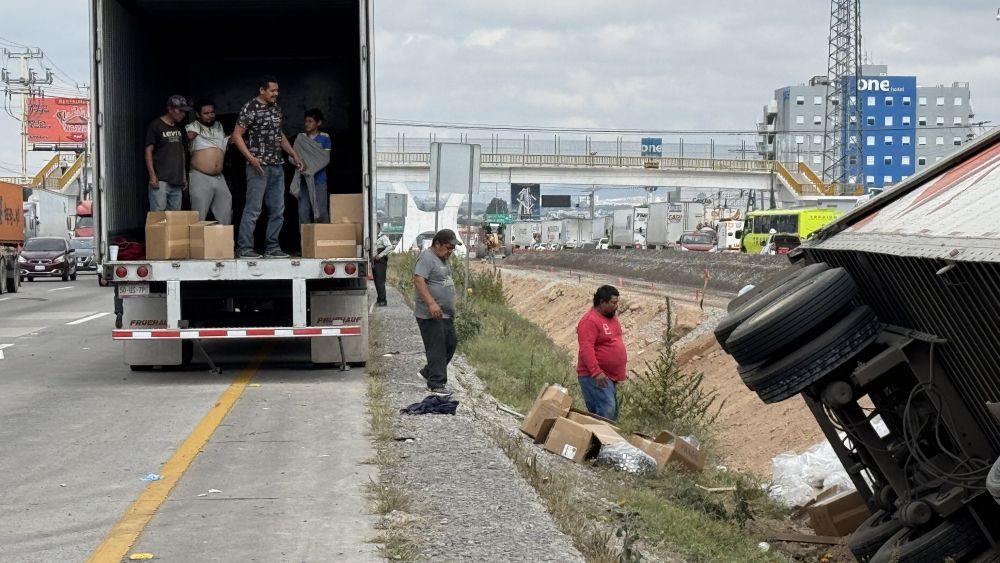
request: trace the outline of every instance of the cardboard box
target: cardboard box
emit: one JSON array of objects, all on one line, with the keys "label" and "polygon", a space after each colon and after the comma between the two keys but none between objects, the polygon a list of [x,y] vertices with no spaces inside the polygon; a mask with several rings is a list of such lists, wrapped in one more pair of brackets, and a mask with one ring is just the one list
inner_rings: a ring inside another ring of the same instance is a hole
[{"label": "cardboard box", "polygon": [[232,225],[221,225],[213,221],[202,221],[189,225],[190,251],[190,258],[195,259],[231,259],[235,258],[234,247],[234,229]]},{"label": "cardboard box", "polygon": [[329,208],[330,222],[333,224],[342,224],[349,223],[354,225],[355,229],[355,239],[358,244],[364,244],[364,235],[363,231],[364,219],[364,199],[363,194],[337,194],[329,196]]},{"label": "cardboard box", "polygon": [[871,514],[869,509],[864,500],[857,491],[850,490],[838,492],[830,496],[826,496],[807,508],[811,526],[817,535],[836,536],[845,536],[855,531]]},{"label": "cardboard box", "polygon": [[520,430],[535,439],[535,443],[540,443],[544,441],[553,424],[553,419],[561,418],[566,416],[572,404],[572,399],[566,390],[560,386],[549,385],[542,389],[523,421]]},{"label": "cardboard box", "polygon": [[603,446],[626,441],[614,428],[607,424],[603,423],[598,423],[596,424],[584,424],[582,425],[593,433],[595,439]]},{"label": "cardboard box", "polygon": [[620,429],[610,420],[576,408],[570,408],[569,412],[565,417],[581,424],[604,424],[609,426],[620,433]]},{"label": "cardboard box", "polygon": [[675,438],[671,432],[663,431],[655,439],[639,434],[633,434],[627,441],[656,459],[658,469],[662,470],[668,463],[678,463],[686,469],[696,472],[702,471],[704,464],[704,455],[699,449],[679,438]]},{"label": "cardboard box", "polygon": [[599,448],[599,441],[595,439],[594,428],[574,422],[566,418],[557,418],[553,423],[544,442],[544,448],[549,451],[578,463],[587,458],[591,452]]},{"label": "cardboard box", "polygon": [[355,226],[351,224],[306,224],[301,226],[302,258],[358,258],[357,243],[355,239]]},{"label": "cardboard box", "polygon": [[194,211],[166,211],[162,212],[148,212],[145,229],[145,240],[146,259],[154,260],[186,259],[190,257],[190,251],[189,226],[198,221],[198,214]]}]

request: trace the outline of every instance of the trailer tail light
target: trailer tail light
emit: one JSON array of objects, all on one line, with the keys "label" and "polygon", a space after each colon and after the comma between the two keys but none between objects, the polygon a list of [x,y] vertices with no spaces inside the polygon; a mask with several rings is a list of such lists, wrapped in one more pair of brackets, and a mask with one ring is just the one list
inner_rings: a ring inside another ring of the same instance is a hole
[{"label": "trailer tail light", "polygon": [[323,270],[325,274],[325,275],[330,276],[334,275],[336,271],[336,268],[334,264],[333,264],[328,263],[323,266]]},{"label": "trailer tail light", "polygon": [[120,266],[115,269],[115,276],[118,278],[124,278],[127,276],[128,272],[126,268],[122,266]]},{"label": "trailer tail light", "polygon": [[350,263],[345,266],[345,272],[349,275],[355,275],[357,271],[357,267],[355,263]]},{"label": "trailer tail light", "polygon": [[146,278],[149,274],[149,270],[147,266],[139,266],[136,271],[137,276],[141,278]]}]

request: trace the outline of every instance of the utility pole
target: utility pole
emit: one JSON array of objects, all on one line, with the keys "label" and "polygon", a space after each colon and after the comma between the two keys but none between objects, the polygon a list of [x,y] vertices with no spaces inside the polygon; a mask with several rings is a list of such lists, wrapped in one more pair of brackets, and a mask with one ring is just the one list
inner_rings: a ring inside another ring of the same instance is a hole
[{"label": "utility pole", "polygon": [[42,85],[51,85],[53,81],[53,74],[49,68],[45,68],[44,76],[40,76],[33,70],[29,68],[29,61],[34,60],[40,60],[44,58],[44,54],[40,48],[28,48],[23,51],[17,51],[3,50],[4,61],[14,59],[20,62],[18,76],[14,77],[6,67],[6,63],[0,73],[0,80],[3,84],[7,94],[20,96],[22,113],[21,120],[21,148],[22,152],[21,173],[23,177],[27,177],[27,154],[28,150],[27,133],[29,100],[34,97],[43,95]]}]

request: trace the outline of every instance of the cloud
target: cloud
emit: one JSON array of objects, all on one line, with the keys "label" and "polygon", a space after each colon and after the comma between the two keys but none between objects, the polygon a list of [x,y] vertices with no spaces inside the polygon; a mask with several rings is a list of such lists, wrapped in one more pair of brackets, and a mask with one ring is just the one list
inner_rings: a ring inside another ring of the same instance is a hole
[{"label": "cloud", "polygon": [[511,30],[508,28],[495,28],[493,29],[477,29],[470,33],[465,39],[464,44],[467,47],[480,47],[491,48],[495,46],[501,41],[507,38]]}]

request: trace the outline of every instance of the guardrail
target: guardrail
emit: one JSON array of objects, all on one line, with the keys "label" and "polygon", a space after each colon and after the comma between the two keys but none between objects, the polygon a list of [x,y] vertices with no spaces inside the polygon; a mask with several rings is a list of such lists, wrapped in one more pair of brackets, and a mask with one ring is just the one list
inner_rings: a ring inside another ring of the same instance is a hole
[{"label": "guardrail", "polygon": [[32,181],[32,177],[14,176],[10,176],[6,177],[0,177],[0,182],[3,182],[22,186],[26,186],[30,185]]},{"label": "guardrail", "polygon": [[[772,172],[774,161],[756,160],[698,158],[651,158],[636,156],[586,155],[502,154],[481,154],[481,166],[486,167],[545,167],[632,168],[713,171]],[[424,167],[430,165],[430,153],[416,152],[378,152],[376,159],[377,165]]]},{"label": "guardrail", "polygon": [[52,172],[58,168],[60,163],[60,155],[57,153],[44,165],[34,177],[31,182],[31,185],[48,187],[46,180]]},{"label": "guardrail", "polygon": [[83,156],[79,155],[62,175],[58,180],[58,184],[57,185],[59,189],[64,189],[69,182],[73,180],[82,168],[84,160]]}]

